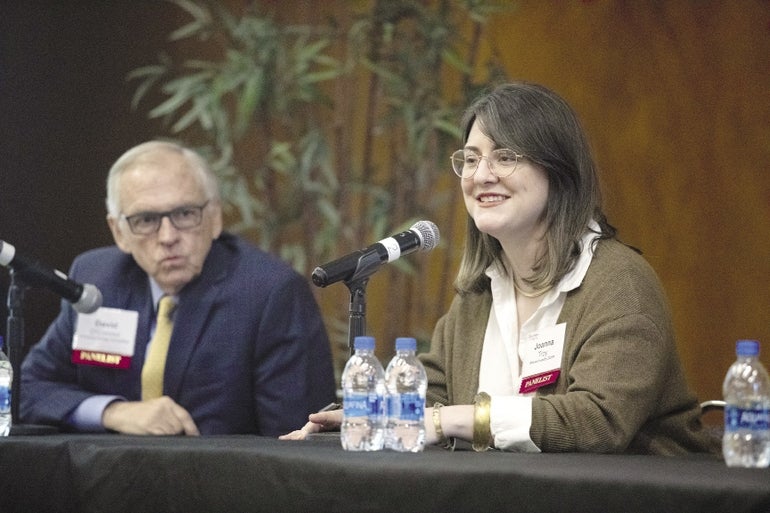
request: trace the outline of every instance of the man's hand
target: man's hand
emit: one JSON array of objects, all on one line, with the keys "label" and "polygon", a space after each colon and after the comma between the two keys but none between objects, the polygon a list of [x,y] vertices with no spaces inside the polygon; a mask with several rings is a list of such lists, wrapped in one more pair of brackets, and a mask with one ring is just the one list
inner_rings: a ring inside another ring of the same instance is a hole
[{"label": "man's hand", "polygon": [[102,416],[102,423],[105,428],[126,434],[151,435],[172,435],[183,434],[196,436],[200,434],[196,425],[189,413],[169,397],[164,396],[159,398],[146,401],[116,401],[109,404],[105,409]]}]

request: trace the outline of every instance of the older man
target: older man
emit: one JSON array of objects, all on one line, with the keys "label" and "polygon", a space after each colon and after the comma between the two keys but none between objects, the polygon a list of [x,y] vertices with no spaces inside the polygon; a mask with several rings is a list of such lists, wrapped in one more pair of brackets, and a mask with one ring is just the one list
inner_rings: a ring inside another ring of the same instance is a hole
[{"label": "older man", "polygon": [[20,414],[22,422],[51,424],[78,431],[108,430],[133,434],[223,434],[248,433],[274,436],[304,422],[308,414],[334,399],[334,381],[329,344],[319,312],[306,281],[286,264],[222,230],[222,216],[216,180],[204,161],[193,151],[171,143],[151,141],[128,150],[111,168],[107,182],[107,218],[116,246],[92,250],[75,259],[69,277],[80,282],[96,284],[104,296],[103,307],[90,315],[77,314],[67,302],[40,342],[33,347],[23,363]]}]

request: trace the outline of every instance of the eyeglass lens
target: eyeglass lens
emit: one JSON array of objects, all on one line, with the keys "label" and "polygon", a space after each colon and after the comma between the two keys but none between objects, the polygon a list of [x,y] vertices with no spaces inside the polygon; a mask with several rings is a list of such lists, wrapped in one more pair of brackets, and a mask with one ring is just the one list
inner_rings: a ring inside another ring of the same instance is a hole
[{"label": "eyeglass lens", "polygon": [[469,150],[456,150],[451,157],[453,169],[457,175],[463,178],[470,178],[476,171],[482,159],[487,159],[488,164],[493,173],[499,177],[506,177],[512,174],[516,167],[519,155],[511,150],[505,149],[499,149],[491,152],[489,156],[485,156]]},{"label": "eyeglass lens", "polygon": [[181,230],[192,228],[199,225],[202,219],[202,211],[206,204],[199,206],[188,206],[182,207],[166,212],[151,212],[141,213],[126,217],[126,219],[132,232],[136,234],[148,234],[156,232],[160,227],[163,218],[167,216],[174,227]]}]

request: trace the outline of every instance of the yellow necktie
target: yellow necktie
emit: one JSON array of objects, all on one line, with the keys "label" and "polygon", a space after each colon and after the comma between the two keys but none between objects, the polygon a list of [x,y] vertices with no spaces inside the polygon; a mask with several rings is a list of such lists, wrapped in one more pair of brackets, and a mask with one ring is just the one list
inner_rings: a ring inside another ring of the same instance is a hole
[{"label": "yellow necktie", "polygon": [[149,351],[142,369],[142,401],[163,396],[163,381],[164,371],[169,344],[173,327],[173,322],[171,315],[176,305],[172,296],[163,296],[160,300],[158,309],[156,329],[149,347]]}]

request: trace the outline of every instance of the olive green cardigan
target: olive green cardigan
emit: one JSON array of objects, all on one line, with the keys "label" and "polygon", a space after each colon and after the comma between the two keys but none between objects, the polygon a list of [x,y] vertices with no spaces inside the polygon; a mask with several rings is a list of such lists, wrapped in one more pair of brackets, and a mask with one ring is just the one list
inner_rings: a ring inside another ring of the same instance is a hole
[{"label": "olive green cardigan", "polygon": [[[671,318],[665,295],[654,271],[639,254],[616,240],[598,241],[593,259],[581,286],[569,292],[558,321],[566,324],[566,337],[560,376],[555,384],[540,388],[533,400],[530,438],[544,452],[638,453],[670,455],[691,452],[716,451],[717,442],[701,424],[699,403],[688,388],[677,352]],[[429,352],[421,355],[429,380],[428,403],[471,404],[477,391],[482,347],[492,299],[488,292],[456,296],[449,310],[437,323]]]}]

